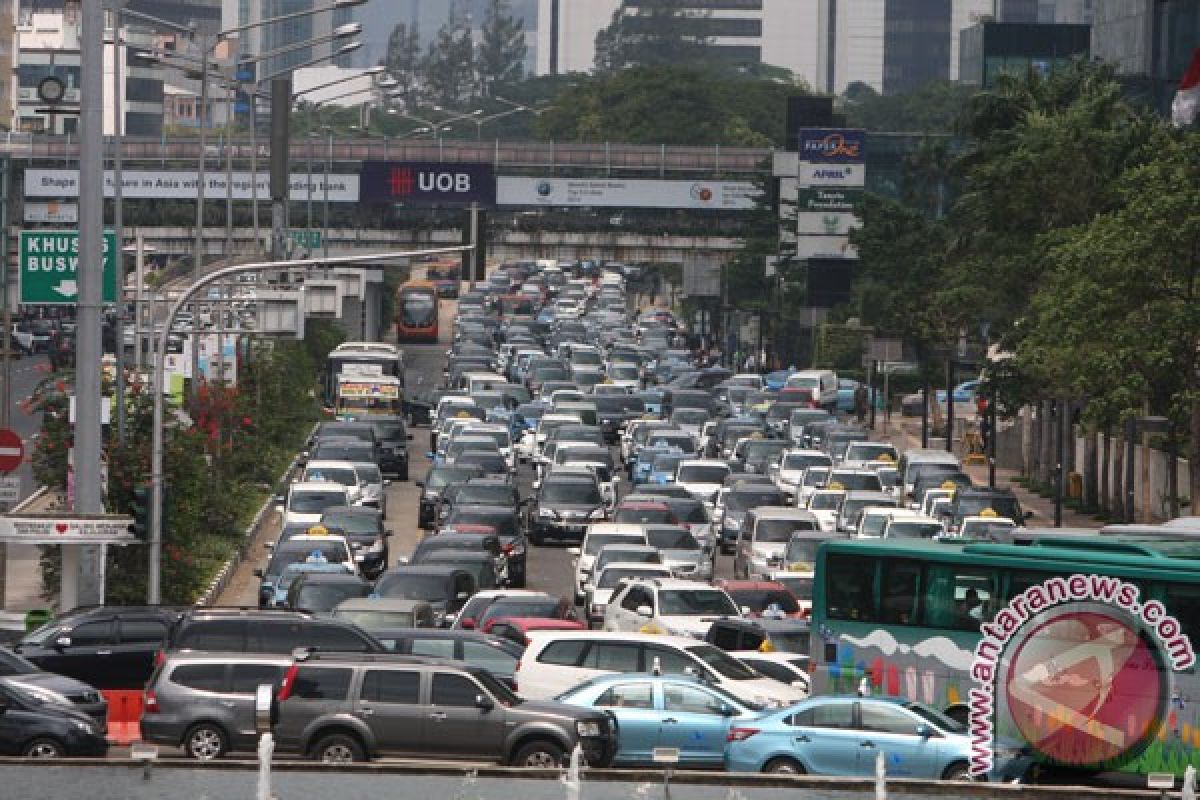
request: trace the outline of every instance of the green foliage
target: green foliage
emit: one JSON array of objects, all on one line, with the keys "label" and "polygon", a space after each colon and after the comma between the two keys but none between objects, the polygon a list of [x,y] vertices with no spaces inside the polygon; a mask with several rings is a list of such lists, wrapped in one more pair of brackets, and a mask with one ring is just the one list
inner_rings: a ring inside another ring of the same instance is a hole
[{"label": "green foliage", "polygon": [[397,81],[398,85],[394,90],[407,108],[414,108],[419,104],[420,72],[422,68],[419,29],[415,23],[410,27],[404,23],[398,23],[389,37],[384,64],[387,69],[387,73]]},{"label": "green foliage", "polygon": [[477,62],[479,95],[488,96],[494,93],[495,88],[518,82],[524,76],[524,62],[527,52],[523,22],[512,17],[509,0],[491,0],[481,31],[481,40],[478,47]]},{"label": "green foliage", "polygon": [[846,116],[847,124],[872,131],[938,133],[950,133],[956,129],[966,103],[976,92],[975,88],[961,83],[935,80],[913,91],[899,94],[883,95],[868,85],[860,82],[851,83],[839,100],[839,107]]},{"label": "green foliage", "polygon": [[429,102],[452,108],[469,101],[474,96],[477,85],[475,71],[475,50],[469,22],[460,10],[452,6],[451,16],[430,44],[421,64],[423,96]]}]

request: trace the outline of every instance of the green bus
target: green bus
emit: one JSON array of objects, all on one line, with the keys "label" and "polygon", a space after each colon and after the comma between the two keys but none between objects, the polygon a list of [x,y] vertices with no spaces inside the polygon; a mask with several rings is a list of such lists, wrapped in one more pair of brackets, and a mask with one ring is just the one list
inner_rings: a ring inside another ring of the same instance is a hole
[{"label": "green bus", "polygon": [[899,697],[928,704],[964,724],[973,744],[972,773],[982,775],[1001,742],[1029,751],[1042,768],[1094,781],[1146,785],[1141,774],[1170,772],[1180,777],[1188,765],[1200,766],[1200,684],[1190,643],[1200,638],[1200,541],[1183,537],[1123,537],[1076,533],[1068,536],[1038,535],[1013,543],[900,540],[831,540],[822,545],[817,556],[812,612],[810,669],[815,694],[866,694]]}]

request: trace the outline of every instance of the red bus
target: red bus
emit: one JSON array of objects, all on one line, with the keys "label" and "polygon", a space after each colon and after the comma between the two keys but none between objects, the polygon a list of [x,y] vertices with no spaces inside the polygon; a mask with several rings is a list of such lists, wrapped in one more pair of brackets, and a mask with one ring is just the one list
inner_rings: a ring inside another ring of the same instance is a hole
[{"label": "red bus", "polygon": [[439,299],[436,287],[430,281],[412,280],[402,285],[397,291],[395,318],[398,342],[436,342],[438,338]]}]

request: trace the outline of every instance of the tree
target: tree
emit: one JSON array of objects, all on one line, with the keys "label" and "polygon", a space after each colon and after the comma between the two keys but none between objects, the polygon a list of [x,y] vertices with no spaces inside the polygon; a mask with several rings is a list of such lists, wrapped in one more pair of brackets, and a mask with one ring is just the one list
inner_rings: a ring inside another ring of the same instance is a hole
[{"label": "tree", "polygon": [[839,100],[839,105],[846,116],[848,125],[874,131],[936,133],[950,133],[955,129],[967,101],[977,91],[974,87],[954,82],[934,81],[910,92],[884,96],[865,83],[855,82],[848,86]]},{"label": "tree", "polygon": [[422,62],[418,27],[415,21],[411,28],[403,23],[397,24],[390,35],[383,65],[387,68],[387,73],[397,81],[398,85],[395,90],[408,108],[414,108],[419,100]]},{"label": "tree", "polygon": [[524,75],[524,62],[527,52],[523,22],[510,15],[510,3],[506,0],[491,0],[483,25],[476,59],[479,83],[479,94],[486,97],[491,95],[495,86],[514,83],[521,80]]},{"label": "tree", "polygon": [[614,73],[632,66],[674,66],[705,63],[713,57],[714,53],[698,22],[705,16],[688,9],[684,0],[652,0],[630,8],[623,2],[614,13],[609,26],[598,33],[595,40],[596,49],[595,68],[598,73]]},{"label": "tree", "polygon": [[428,100],[435,104],[453,108],[471,99],[476,88],[475,55],[471,29],[465,16],[457,6],[452,5],[448,19],[430,45],[421,65],[425,91]]}]

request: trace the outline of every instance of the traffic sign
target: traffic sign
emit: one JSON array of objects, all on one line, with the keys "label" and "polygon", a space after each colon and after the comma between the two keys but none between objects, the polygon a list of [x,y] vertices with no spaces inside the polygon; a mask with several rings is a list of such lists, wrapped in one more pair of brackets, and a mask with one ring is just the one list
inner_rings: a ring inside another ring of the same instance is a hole
[{"label": "traffic sign", "polygon": [[20,499],[20,478],[17,476],[4,476],[0,478],[0,503],[12,505],[17,503]]},{"label": "traffic sign", "polygon": [[[78,302],[78,287],[79,235],[77,231],[34,230],[21,232],[19,253],[20,299],[21,304],[70,305]],[[103,303],[114,303],[117,298],[117,248],[115,232],[105,231],[103,239],[104,244],[103,263]]]},{"label": "traffic sign", "polygon": [[10,429],[0,429],[0,472],[7,473],[17,469],[22,462],[25,454],[24,445],[19,435]]},{"label": "traffic sign", "polygon": [[33,544],[125,544],[137,541],[129,529],[135,521],[131,517],[103,514],[48,513],[0,516],[0,541]]},{"label": "traffic sign", "polygon": [[310,250],[320,248],[322,244],[322,231],[314,229],[290,229],[289,233],[289,237],[296,246]]}]

